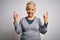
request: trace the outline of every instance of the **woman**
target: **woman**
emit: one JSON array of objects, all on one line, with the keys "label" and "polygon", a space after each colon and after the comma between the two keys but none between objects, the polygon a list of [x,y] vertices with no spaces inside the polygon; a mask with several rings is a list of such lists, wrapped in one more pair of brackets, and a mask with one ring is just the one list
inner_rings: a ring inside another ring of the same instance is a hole
[{"label": "woman", "polygon": [[[17,32],[17,34],[21,34],[21,40],[41,40],[41,38],[40,38],[40,33],[45,34],[47,32],[47,24],[48,24],[48,12],[46,12],[46,14],[43,17],[44,18],[44,25],[42,25],[40,18],[37,18],[36,16],[34,16],[36,10],[36,4],[35,3],[31,1],[27,3],[27,5],[26,5],[26,11],[27,11],[27,14],[28,16],[24,17],[24,18],[20,19],[20,21],[19,24],[17,23],[18,22],[18,14],[16,12],[14,12],[14,16],[13,17],[14,18],[14,26],[15,26],[15,30]],[[21,33],[22,33],[22,34]]]}]

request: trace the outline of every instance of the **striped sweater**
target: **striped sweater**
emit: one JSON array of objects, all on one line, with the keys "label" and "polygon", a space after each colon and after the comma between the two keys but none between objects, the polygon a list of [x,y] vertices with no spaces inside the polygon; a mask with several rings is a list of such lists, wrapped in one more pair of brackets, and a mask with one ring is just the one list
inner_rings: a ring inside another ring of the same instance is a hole
[{"label": "striped sweater", "polygon": [[26,17],[23,18],[19,20],[21,21],[19,23],[15,22],[14,23],[16,33],[18,34],[22,33],[21,36],[21,38],[19,39],[24,40],[41,40],[40,35],[40,33],[45,34],[47,31],[47,24],[43,23],[45,24],[42,24],[40,18],[35,17],[34,21],[33,21],[30,25],[26,19]]}]

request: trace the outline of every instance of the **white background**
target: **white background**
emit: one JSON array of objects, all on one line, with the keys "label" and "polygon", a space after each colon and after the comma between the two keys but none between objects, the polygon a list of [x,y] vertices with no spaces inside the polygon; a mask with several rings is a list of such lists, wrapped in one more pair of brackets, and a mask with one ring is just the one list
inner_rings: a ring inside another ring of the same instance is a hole
[{"label": "white background", "polygon": [[[19,21],[20,19],[20,18],[25,17],[27,14],[25,9],[26,3],[30,1],[31,0],[0,0],[0,40],[19,40],[19,37],[16,33],[14,29],[13,20],[13,13],[14,11],[18,12],[19,16]],[[33,0],[36,4],[36,10],[35,15],[40,18],[42,18],[44,13],[47,11],[48,11],[49,19],[48,26],[48,30],[46,34],[45,35],[41,34],[41,39],[44,40],[60,40],[60,0]]]}]

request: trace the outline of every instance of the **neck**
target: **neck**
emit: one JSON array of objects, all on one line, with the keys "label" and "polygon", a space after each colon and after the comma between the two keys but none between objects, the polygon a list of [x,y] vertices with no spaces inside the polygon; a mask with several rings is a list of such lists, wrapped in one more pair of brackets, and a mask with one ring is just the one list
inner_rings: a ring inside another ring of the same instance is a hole
[{"label": "neck", "polygon": [[35,16],[29,17],[28,15],[27,19],[29,20],[33,20]]}]

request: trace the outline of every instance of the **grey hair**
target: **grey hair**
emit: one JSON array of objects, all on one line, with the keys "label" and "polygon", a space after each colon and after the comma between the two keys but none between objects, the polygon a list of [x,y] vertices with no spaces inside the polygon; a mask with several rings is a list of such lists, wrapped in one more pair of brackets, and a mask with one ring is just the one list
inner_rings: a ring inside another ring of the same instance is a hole
[{"label": "grey hair", "polygon": [[26,6],[30,5],[28,4],[33,4],[35,7],[36,5],[33,1],[29,1]]}]

